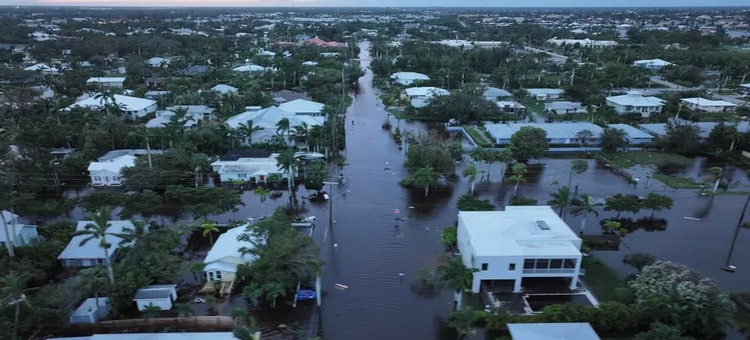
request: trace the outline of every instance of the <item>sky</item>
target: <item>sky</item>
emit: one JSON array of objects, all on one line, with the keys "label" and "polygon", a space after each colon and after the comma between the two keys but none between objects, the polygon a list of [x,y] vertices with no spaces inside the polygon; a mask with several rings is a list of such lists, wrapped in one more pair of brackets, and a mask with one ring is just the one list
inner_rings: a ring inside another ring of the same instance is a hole
[{"label": "sky", "polygon": [[171,7],[189,7],[193,6],[210,7],[333,7],[341,6],[350,7],[494,7],[677,7],[700,6],[750,6],[750,0],[527,0],[523,1],[503,0],[160,0],[156,1],[150,0],[0,0],[0,6],[44,6],[55,5],[78,6],[148,6]]}]

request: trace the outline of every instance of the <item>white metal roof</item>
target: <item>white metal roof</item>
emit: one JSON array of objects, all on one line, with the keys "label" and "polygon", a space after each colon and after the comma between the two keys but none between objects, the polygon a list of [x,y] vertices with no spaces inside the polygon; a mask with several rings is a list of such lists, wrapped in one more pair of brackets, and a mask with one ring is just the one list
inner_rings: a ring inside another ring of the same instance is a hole
[{"label": "white metal roof", "polygon": [[279,168],[277,158],[279,154],[275,153],[266,158],[240,158],[236,160],[221,160],[211,163],[213,169],[219,174],[236,173],[245,173],[252,177],[262,175],[267,176],[270,174],[281,174],[282,172]]},{"label": "white metal roof", "polygon": [[[503,211],[460,211],[458,216],[469,236],[472,247],[477,256],[532,256],[539,255],[562,256],[579,256],[580,252],[575,242],[580,243],[580,239],[556,213],[550,206],[509,206]],[[543,221],[548,226],[548,230],[543,230],[538,226],[537,221]]]},{"label": "white metal roof", "polygon": [[[99,247],[100,241],[94,238],[83,245],[80,244],[82,240],[86,239],[89,235],[79,235],[72,238],[64,250],[59,254],[58,259],[104,259],[104,249]],[[108,233],[122,233],[125,228],[135,229],[132,221],[122,220],[112,220],[108,222],[109,226],[107,230]],[[110,255],[114,253],[116,249],[120,247],[121,238],[113,235],[106,235],[105,239],[111,246],[109,250]],[[77,223],[76,231],[81,231],[85,230],[85,226],[95,222],[83,220]]]},{"label": "white metal roof", "polygon": [[124,155],[105,161],[101,161],[91,162],[88,167],[88,171],[95,171],[106,170],[115,173],[119,173],[122,168],[135,166],[136,157],[129,155]]},{"label": "white metal roof", "polygon": [[59,339],[70,340],[203,340],[207,339],[216,340],[236,340],[232,332],[178,332],[176,333],[133,333],[111,334],[96,334],[91,336],[79,337],[53,338],[47,340],[55,340]]},{"label": "white metal roof", "polygon": [[325,104],[317,102],[304,99],[296,99],[280,104],[278,107],[282,110],[295,114],[320,114],[324,110]]},{"label": "white metal roof", "polygon": [[512,95],[509,91],[502,89],[494,87],[486,87],[483,93],[484,98],[485,97],[491,97],[495,99],[499,97],[511,97]]},{"label": "white metal roof", "polygon": [[507,326],[513,340],[600,340],[600,338],[589,323],[508,323]]},{"label": "white metal roof", "polygon": [[214,91],[218,92],[222,94],[226,94],[236,92],[238,91],[238,89],[232,86],[225,84],[218,84],[210,88]]},{"label": "white metal roof", "polygon": [[325,121],[325,117],[321,116],[301,115],[296,115],[281,109],[278,107],[272,106],[261,110],[244,112],[229,118],[224,122],[232,129],[238,129],[241,124],[246,124],[252,119],[253,125],[263,128],[261,130],[254,132],[252,137],[254,142],[259,142],[269,138],[276,134],[277,128],[276,124],[284,118],[288,119],[291,127],[302,125],[303,122],[310,126],[323,125]]},{"label": "white metal roof", "polygon": [[238,72],[260,72],[272,71],[276,70],[270,67],[265,67],[253,64],[247,64],[249,65],[244,65],[234,68],[233,71]]},{"label": "white metal roof", "polygon": [[578,132],[585,130],[590,130],[596,137],[604,130],[599,126],[591,123],[579,122],[561,122],[559,123],[518,123],[496,124],[485,124],[485,127],[492,137],[498,139],[508,139],[515,133],[525,126],[529,126],[539,128],[545,131],[548,139],[574,138]]},{"label": "white metal roof", "polygon": [[426,75],[421,73],[413,72],[396,72],[391,75],[391,79],[406,80],[413,80],[411,81],[420,80],[430,80],[429,76]]},{"label": "white metal roof", "polygon": [[579,110],[584,109],[583,105],[579,102],[563,101],[554,101],[545,104],[545,110]]},{"label": "white metal roof", "polygon": [[25,68],[24,70],[27,71],[41,71],[56,72],[59,70],[56,68],[43,63],[39,63]]},{"label": "white metal roof", "polygon": [[525,90],[530,94],[535,96],[540,95],[562,95],[565,91],[561,89],[543,88],[530,88]]},{"label": "white metal roof", "polygon": [[607,101],[614,103],[618,105],[629,106],[663,106],[665,101],[659,98],[651,96],[643,96],[642,92],[634,91],[630,91],[626,94],[622,95],[606,97]]},{"label": "white metal roof", "polygon": [[[73,313],[72,315],[90,315],[94,311],[96,311],[97,307],[97,298],[87,298]],[[98,303],[100,307],[106,306],[110,302],[108,297],[98,297]]]},{"label": "white metal roof", "polygon": [[[115,94],[114,99],[115,103],[122,106],[124,111],[131,112],[140,111],[157,103],[157,102],[153,100],[128,96]],[[95,95],[77,102],[67,107],[68,110],[77,107],[85,107],[96,108],[104,106],[110,100],[103,97],[97,98],[95,93]]]},{"label": "white metal roof", "polygon": [[221,234],[207,254],[204,262],[207,266],[214,262],[219,261],[225,258],[230,257],[236,258],[242,260],[249,261],[253,259],[253,256],[248,254],[243,256],[239,250],[242,247],[251,248],[255,247],[252,242],[238,241],[238,237],[245,232],[249,224],[248,224],[227,230],[225,233]]},{"label": "white metal roof", "polygon": [[410,97],[415,96],[431,96],[448,95],[450,91],[435,87],[411,87],[405,89],[406,94]]},{"label": "white metal roof", "polygon": [[524,108],[526,107],[517,102],[513,101],[495,101],[496,105],[501,108],[509,107],[514,108]]},{"label": "white metal roof", "polygon": [[633,65],[640,66],[652,65],[659,66],[665,66],[672,65],[672,63],[661,59],[656,58],[658,59],[653,59],[637,60],[633,62]]},{"label": "white metal roof", "polygon": [[120,83],[124,82],[126,78],[124,77],[91,77],[85,82],[88,83]]},{"label": "white metal roof", "polygon": [[737,105],[733,103],[727,101],[719,100],[712,100],[699,97],[695,97],[693,98],[682,98],[681,101],[696,105],[696,106],[711,107],[736,107]]},{"label": "white metal roof", "polygon": [[653,139],[654,136],[630,125],[626,124],[610,124],[608,125],[610,128],[614,128],[622,130],[626,133],[629,138],[648,139]]}]

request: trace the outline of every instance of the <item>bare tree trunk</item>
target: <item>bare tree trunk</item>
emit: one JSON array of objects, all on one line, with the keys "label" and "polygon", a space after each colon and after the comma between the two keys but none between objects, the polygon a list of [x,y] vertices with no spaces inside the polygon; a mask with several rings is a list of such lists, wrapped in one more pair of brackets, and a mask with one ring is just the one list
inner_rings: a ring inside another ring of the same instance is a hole
[{"label": "bare tree trunk", "polygon": [[104,248],[105,262],[107,269],[109,280],[112,288],[115,284],[114,274],[110,258],[109,251],[107,248]]}]

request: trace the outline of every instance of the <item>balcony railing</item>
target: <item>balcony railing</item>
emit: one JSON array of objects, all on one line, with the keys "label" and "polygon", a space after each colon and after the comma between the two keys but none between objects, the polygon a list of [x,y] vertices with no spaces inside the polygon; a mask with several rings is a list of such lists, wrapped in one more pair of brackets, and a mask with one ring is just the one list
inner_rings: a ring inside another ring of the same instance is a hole
[{"label": "balcony railing", "polygon": [[523,269],[523,273],[530,274],[537,274],[556,273],[574,273],[576,269],[572,268],[552,268],[550,269]]}]

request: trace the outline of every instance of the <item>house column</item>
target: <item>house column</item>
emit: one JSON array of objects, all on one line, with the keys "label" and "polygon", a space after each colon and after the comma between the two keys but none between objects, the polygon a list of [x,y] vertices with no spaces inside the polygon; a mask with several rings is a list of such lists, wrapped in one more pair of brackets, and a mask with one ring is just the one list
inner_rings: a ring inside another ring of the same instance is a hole
[{"label": "house column", "polygon": [[514,280],[514,288],[513,292],[516,293],[517,293],[521,292],[521,288],[522,288],[521,284],[522,282],[522,278],[519,278]]},{"label": "house column", "polygon": [[578,278],[580,274],[580,268],[582,260],[580,257],[576,259],[576,264],[574,274],[571,278],[571,283],[569,289],[573,290],[577,288]]}]

